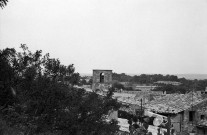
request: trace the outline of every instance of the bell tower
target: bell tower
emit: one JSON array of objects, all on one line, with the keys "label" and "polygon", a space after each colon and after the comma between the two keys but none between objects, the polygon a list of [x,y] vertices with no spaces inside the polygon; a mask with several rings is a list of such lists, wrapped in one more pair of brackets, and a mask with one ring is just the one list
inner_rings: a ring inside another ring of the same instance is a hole
[{"label": "bell tower", "polygon": [[103,91],[108,91],[109,87],[113,86],[112,85],[112,70],[102,70],[94,69],[93,72],[93,79],[92,90],[98,92],[98,91],[105,92]]}]

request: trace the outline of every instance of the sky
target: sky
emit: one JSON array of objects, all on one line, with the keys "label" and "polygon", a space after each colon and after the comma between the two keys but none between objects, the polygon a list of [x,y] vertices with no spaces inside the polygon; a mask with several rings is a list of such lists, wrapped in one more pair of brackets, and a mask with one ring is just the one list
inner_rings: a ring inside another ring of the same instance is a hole
[{"label": "sky", "polygon": [[59,1],[55,0],[9,0],[8,5],[4,8],[0,10],[0,50],[9,47],[13,47],[18,50],[21,44],[26,44],[31,51],[42,50],[43,54],[48,53],[54,58],[59,58],[63,65],[74,64],[77,72],[82,73],[92,73],[92,69],[109,69],[116,73],[145,74],[207,74],[207,0],[63,0]]}]

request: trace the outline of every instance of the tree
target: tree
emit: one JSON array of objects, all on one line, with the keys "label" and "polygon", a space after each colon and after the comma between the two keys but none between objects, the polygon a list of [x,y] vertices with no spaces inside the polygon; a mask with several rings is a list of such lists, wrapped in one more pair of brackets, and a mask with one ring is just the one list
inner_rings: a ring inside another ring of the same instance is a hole
[{"label": "tree", "polygon": [[7,5],[8,0],[0,0],[0,7],[2,8]]},{"label": "tree", "polygon": [[128,82],[133,78],[131,76],[127,75],[124,73],[121,74],[113,73],[112,74],[113,81],[114,80],[121,82]]},{"label": "tree", "polygon": [[158,87],[157,87],[152,91],[166,91],[167,94],[176,93],[185,94],[188,90],[186,87],[182,86],[167,85],[163,85]]},{"label": "tree", "polygon": [[120,89],[124,89],[124,86],[121,84],[117,82],[116,82],[111,86],[114,88],[120,90]]},{"label": "tree", "polygon": [[82,79],[81,81],[81,85],[86,85],[87,83],[85,79]]},{"label": "tree", "polygon": [[[0,63],[1,67],[0,71],[1,75],[0,77],[1,85],[0,90],[1,102],[0,106],[1,110],[0,113],[9,126],[17,128],[22,132],[29,135],[50,132],[58,134],[76,134],[80,135],[85,134],[114,134],[119,128],[116,121],[107,122],[106,119],[109,110],[116,110],[121,106],[116,100],[112,98],[113,92],[112,88],[105,97],[101,96],[93,92],[89,93],[82,89],[73,88],[73,85],[79,83],[79,73],[76,73],[73,64],[66,66],[61,64],[60,60],[52,58],[47,54],[42,57],[42,51],[38,50],[34,53],[31,52],[26,45],[21,45],[23,52],[17,52],[13,49],[8,48],[0,51]],[[65,85],[66,80],[71,85]],[[17,94],[12,94],[13,91]]]},{"label": "tree", "polygon": [[14,86],[14,81],[15,73],[13,67],[12,69],[12,65],[14,65],[15,55],[16,51],[13,49],[8,49],[8,48],[0,52],[0,80],[1,84],[0,99],[0,105],[3,106],[7,106],[14,103],[14,98],[12,92],[11,87]]},{"label": "tree", "polygon": [[92,85],[93,81],[91,78],[88,83],[90,85]]}]

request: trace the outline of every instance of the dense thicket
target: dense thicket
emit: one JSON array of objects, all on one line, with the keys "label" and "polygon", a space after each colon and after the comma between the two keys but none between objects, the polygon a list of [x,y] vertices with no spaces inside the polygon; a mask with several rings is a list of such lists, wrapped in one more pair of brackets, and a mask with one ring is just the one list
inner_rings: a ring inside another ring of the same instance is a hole
[{"label": "dense thicket", "polygon": [[0,0],[0,7],[2,8],[6,6],[8,1],[9,0]]},{"label": "dense thicket", "polygon": [[0,112],[1,120],[4,120],[11,127],[18,129],[18,131],[28,135],[32,134],[47,133],[51,134],[51,133],[68,135],[75,134],[81,135],[90,134],[111,134],[117,131],[118,127],[116,122],[106,122],[106,116],[110,110],[119,108],[121,106],[112,97],[113,93],[111,89],[104,98],[92,92],[88,93],[83,89],[74,88],[73,85],[78,84],[80,78],[78,73],[76,73],[73,64],[66,66],[62,65],[58,59],[50,58],[49,54],[42,56],[42,51],[38,50],[34,53],[29,50],[26,45],[21,45],[23,52],[16,52],[16,50],[12,48],[7,48],[0,51]]}]

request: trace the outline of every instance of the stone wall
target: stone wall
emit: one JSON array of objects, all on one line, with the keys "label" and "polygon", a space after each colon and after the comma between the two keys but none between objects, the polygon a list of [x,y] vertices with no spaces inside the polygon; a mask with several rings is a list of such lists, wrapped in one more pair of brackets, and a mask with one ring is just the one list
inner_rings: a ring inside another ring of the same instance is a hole
[{"label": "stone wall", "polygon": [[[94,91],[98,90],[103,91],[107,91],[110,86],[111,88],[112,83],[111,85],[112,81],[112,70],[93,70],[93,79],[92,90]],[[100,76],[102,72],[104,75],[104,82],[101,82],[100,80]]]},{"label": "stone wall", "polygon": [[[184,111],[184,118],[182,124],[183,131],[190,133],[194,128],[197,133],[199,129],[196,126],[199,121],[201,121],[201,115],[204,115],[205,116],[205,120],[207,120],[207,101],[205,101],[197,105],[192,107],[189,109]],[[193,121],[189,121],[189,111],[195,111],[195,116]]]},{"label": "stone wall", "polygon": [[182,128],[181,126],[183,117],[182,113],[179,113],[176,115],[171,116],[171,125],[173,125],[173,127],[177,132],[181,132]]},{"label": "stone wall", "polygon": [[[201,115],[204,115],[204,119],[207,120],[207,101],[205,101],[192,107],[187,110],[186,110],[175,115],[171,115],[171,124],[173,124],[173,128],[181,135],[183,135],[191,133],[193,129],[196,133],[196,135],[206,135],[207,133],[207,129],[203,128],[201,128],[197,127],[197,124],[200,120],[201,122]],[[195,111],[195,113],[193,121],[189,121],[189,111]]]}]

